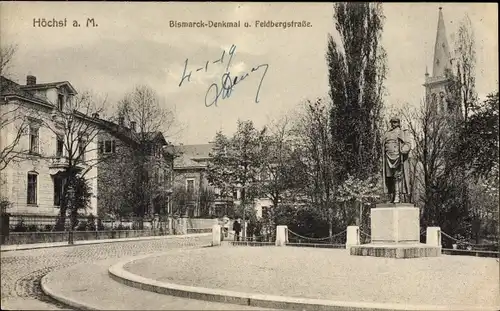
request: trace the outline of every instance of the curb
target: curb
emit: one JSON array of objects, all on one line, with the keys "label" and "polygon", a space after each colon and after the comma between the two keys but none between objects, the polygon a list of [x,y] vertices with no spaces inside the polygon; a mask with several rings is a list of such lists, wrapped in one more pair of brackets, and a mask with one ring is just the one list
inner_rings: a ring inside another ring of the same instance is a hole
[{"label": "curb", "polygon": [[77,309],[75,310],[100,310],[97,308],[95,308],[85,304],[82,304],[62,295],[57,293],[50,288],[47,284],[47,276],[51,274],[50,273],[44,276],[43,276],[40,282],[41,288],[44,294],[70,307],[75,308]]},{"label": "curb", "polygon": [[[103,310],[97,306],[92,306],[91,304],[85,303],[80,302],[55,291],[48,285],[50,276],[54,271],[52,271],[42,277],[40,283],[41,288],[43,293],[53,299],[71,308],[78,310]],[[211,246],[207,245],[195,246],[191,246],[184,248],[146,255],[127,257],[129,259],[122,261],[128,263],[139,259],[170,254],[174,251],[175,252],[180,252],[185,251],[191,249],[196,249]],[[62,268],[64,269],[72,268],[70,267]],[[83,266],[83,263],[79,264]]]},{"label": "curb", "polygon": [[211,233],[193,233],[195,234],[179,235],[150,236],[148,237],[124,238],[114,239],[92,240],[88,240],[76,241],[72,245],[62,242],[66,244],[54,244],[48,243],[30,244],[6,245],[3,247],[13,247],[8,249],[0,249],[0,252],[4,252],[26,250],[47,248],[68,247],[88,245],[98,244],[113,243],[123,242],[142,241],[177,238],[184,238],[196,237],[211,236]]},{"label": "curb", "polygon": [[404,310],[441,311],[467,311],[479,310],[483,311],[492,310],[498,310],[498,307],[439,306],[380,303],[338,301],[306,298],[279,296],[256,294],[182,285],[171,283],[167,283],[147,278],[137,275],[125,270],[124,267],[128,263],[142,259],[159,256],[166,253],[159,253],[139,256],[126,260],[120,262],[111,266],[108,270],[110,277],[114,280],[125,285],[147,291],[184,298],[226,303],[264,308],[304,310],[333,310],[338,311],[342,310],[357,311],[366,310],[387,311],[391,310],[398,311]]}]

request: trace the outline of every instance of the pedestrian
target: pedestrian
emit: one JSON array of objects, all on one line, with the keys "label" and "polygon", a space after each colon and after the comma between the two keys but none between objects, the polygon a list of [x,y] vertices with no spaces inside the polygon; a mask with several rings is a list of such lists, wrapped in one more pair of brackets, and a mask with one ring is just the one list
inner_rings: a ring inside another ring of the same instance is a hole
[{"label": "pedestrian", "polygon": [[240,241],[240,237],[241,227],[240,218],[238,218],[233,224],[233,230],[235,233],[235,239],[236,241]]}]

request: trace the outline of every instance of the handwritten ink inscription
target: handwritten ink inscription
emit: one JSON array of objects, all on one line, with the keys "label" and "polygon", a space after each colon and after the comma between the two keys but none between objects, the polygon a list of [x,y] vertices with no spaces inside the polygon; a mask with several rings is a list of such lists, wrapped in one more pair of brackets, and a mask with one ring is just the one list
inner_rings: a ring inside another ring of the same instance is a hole
[{"label": "handwritten ink inscription", "polygon": [[218,63],[223,64],[227,55],[228,58],[224,72],[220,78],[220,83],[212,83],[207,90],[204,101],[206,107],[217,106],[219,99],[223,100],[229,98],[232,94],[236,86],[242,82],[251,75],[258,72],[261,74],[259,83],[256,89],[255,103],[259,103],[259,97],[261,88],[269,67],[269,64],[261,64],[253,67],[250,71],[243,74],[237,75],[232,74],[230,71],[231,64],[236,51],[236,45],[233,44],[226,55],[226,50],[223,50],[221,57],[214,61],[207,61],[198,69],[188,71],[188,67],[189,59],[186,59],[183,72],[180,80],[179,87],[180,87],[185,83],[189,83],[193,74],[195,74],[201,71],[208,72],[210,64],[216,64]]}]

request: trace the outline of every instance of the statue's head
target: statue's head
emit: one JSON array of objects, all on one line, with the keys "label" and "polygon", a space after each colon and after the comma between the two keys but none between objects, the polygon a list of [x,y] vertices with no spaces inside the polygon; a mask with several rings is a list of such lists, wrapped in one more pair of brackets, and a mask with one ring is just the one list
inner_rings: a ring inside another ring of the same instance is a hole
[{"label": "statue's head", "polygon": [[394,129],[398,127],[400,127],[401,122],[399,118],[397,117],[392,117],[390,120],[390,124],[392,129]]}]

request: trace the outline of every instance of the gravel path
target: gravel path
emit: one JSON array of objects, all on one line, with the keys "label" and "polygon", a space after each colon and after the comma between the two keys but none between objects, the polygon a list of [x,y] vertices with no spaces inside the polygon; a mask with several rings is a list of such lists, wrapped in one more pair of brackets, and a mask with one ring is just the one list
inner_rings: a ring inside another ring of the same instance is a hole
[{"label": "gravel path", "polygon": [[483,258],[460,256],[444,256],[433,258],[397,259],[355,256],[350,256],[345,250],[317,249],[290,247],[236,247],[224,246],[176,252],[163,256],[139,260],[126,265],[125,269],[133,273],[156,280],[186,285],[274,295],[327,299],[331,300],[425,305],[500,306],[499,264],[496,258]]},{"label": "gravel path", "polygon": [[[165,251],[171,248],[178,248],[193,245],[204,245],[210,243],[211,237],[203,236],[204,237],[175,238],[167,239],[97,244],[68,247],[36,249],[31,250],[0,252],[1,268],[1,296],[2,306],[14,306],[22,305],[25,300],[27,309],[41,309],[48,305],[53,309],[67,309],[66,307],[53,301],[42,293],[40,285],[40,279],[49,272],[80,263],[91,262],[108,259]],[[36,301],[44,302],[36,305]]]}]

